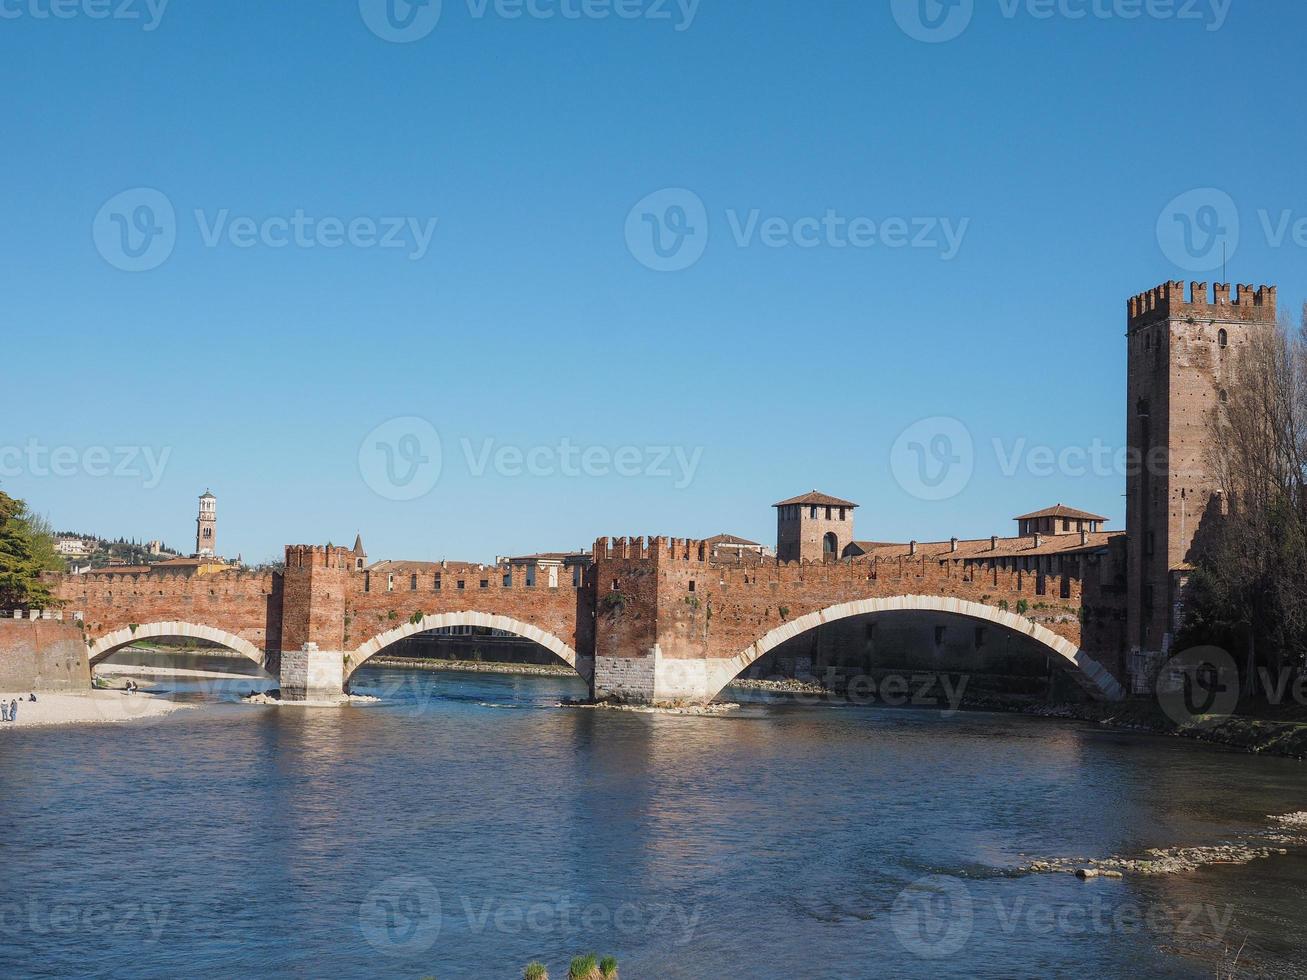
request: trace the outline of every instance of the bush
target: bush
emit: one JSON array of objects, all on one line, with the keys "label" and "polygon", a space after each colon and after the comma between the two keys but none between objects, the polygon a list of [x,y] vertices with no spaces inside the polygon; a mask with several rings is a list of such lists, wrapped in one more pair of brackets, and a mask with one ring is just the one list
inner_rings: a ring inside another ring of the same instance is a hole
[{"label": "bush", "polygon": [[548,974],[547,969],[544,964],[538,961],[533,961],[525,967],[523,976],[525,980],[548,980]]},{"label": "bush", "polygon": [[618,974],[618,967],[617,960],[611,956],[606,956],[599,962],[599,971],[604,980],[617,980]]},{"label": "bush", "polygon": [[598,975],[598,960],[595,954],[591,953],[581,956],[574,957],[571,961],[568,974],[568,980],[594,980]]}]

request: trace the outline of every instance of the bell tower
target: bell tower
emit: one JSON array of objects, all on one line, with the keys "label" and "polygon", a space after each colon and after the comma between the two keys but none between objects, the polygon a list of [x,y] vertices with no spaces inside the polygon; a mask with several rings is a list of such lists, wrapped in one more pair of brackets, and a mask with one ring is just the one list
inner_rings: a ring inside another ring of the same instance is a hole
[{"label": "bell tower", "polygon": [[198,557],[212,557],[216,555],[216,498],[207,488],[205,492],[199,499],[199,509],[197,519],[197,530],[195,554]]},{"label": "bell tower", "polygon": [[777,557],[781,562],[804,561],[814,562],[839,560],[853,537],[853,513],[858,504],[814,490],[772,505],[777,511]]}]

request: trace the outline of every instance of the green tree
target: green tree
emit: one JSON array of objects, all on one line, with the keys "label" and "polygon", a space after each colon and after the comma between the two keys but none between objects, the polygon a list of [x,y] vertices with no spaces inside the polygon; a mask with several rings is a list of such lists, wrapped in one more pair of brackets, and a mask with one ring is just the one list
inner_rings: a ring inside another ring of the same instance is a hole
[{"label": "green tree", "polygon": [[41,571],[63,571],[64,563],[57,553],[48,521],[30,512],[25,503],[0,491],[0,608],[45,608],[55,604],[49,588],[40,580]]}]

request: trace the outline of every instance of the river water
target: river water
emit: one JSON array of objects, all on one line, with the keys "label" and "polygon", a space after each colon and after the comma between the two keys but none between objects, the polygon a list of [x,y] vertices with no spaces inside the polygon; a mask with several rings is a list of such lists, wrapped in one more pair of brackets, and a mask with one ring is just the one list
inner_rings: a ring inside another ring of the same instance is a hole
[{"label": "river water", "polygon": [[681,717],[554,707],[585,692],[574,679],[365,669],[354,687],[382,700],[330,710],[238,704],[255,680],[155,682],[199,706],[155,722],[7,732],[0,739],[0,967],[7,976],[518,977],[528,960],[543,960],[558,979],[575,953],[616,955],[623,978],[957,976],[1215,977],[1238,955],[1236,975],[1301,976],[1307,911],[1307,855],[1300,850],[1247,864],[1210,866],[1184,875],[1087,881],[1018,871],[1029,859],[1135,855],[1150,847],[1213,843],[1266,830],[1268,815],[1307,809],[1307,769],[1297,762],[1236,754],[1196,743],[1018,716],[785,703],[761,698],[724,717]]}]

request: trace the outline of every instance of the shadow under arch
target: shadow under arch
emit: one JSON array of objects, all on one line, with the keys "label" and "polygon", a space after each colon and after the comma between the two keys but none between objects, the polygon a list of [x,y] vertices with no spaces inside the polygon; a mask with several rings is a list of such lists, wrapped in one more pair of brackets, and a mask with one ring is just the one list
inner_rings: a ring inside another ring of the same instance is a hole
[{"label": "shadow under arch", "polygon": [[345,682],[369,660],[397,642],[428,631],[455,626],[473,626],[502,630],[530,640],[550,651],[574,670],[590,685],[593,674],[593,659],[578,656],[575,650],[555,635],[532,625],[506,616],[468,611],[461,611],[424,616],[419,622],[410,622],[384,632],[361,645],[353,652],[345,673]]},{"label": "shadow under arch", "polygon": [[1061,666],[1092,696],[1099,700],[1118,701],[1124,699],[1124,691],[1117,679],[1105,668],[1072,642],[1023,616],[980,603],[956,598],[937,596],[904,595],[884,598],[872,598],[838,604],[804,615],[770,631],[734,657],[710,665],[707,685],[712,698],[752,663],[781,644],[821,625],[856,616],[897,611],[916,611],[948,613],[994,624],[1033,639],[1048,650],[1052,662]]},{"label": "shadow under arch", "polygon": [[162,638],[197,639],[223,646],[251,660],[266,672],[275,673],[269,670],[267,654],[245,639],[217,628],[180,621],[163,621],[122,628],[104,635],[88,645],[89,666],[93,668],[116,652],[143,639]]}]

